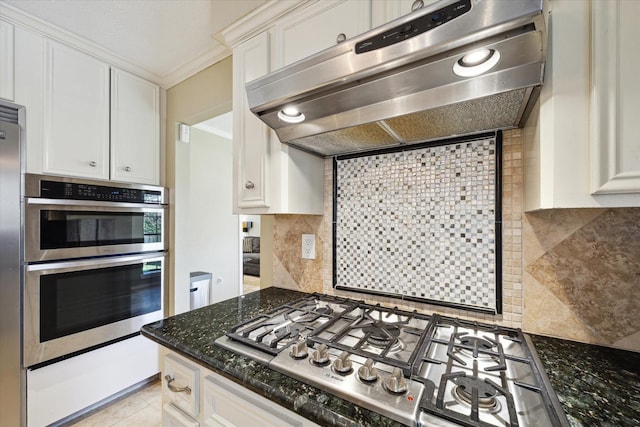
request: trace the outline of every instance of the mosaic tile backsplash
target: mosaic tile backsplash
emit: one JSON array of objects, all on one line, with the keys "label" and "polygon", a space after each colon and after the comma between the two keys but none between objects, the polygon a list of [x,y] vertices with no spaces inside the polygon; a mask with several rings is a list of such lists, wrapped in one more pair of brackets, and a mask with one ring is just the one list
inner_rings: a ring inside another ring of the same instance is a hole
[{"label": "mosaic tile backsplash", "polygon": [[472,140],[357,157],[337,157],[335,161],[335,240],[334,287],[341,289],[384,295],[495,313],[500,311],[500,237],[499,175],[500,142],[493,138]]}]

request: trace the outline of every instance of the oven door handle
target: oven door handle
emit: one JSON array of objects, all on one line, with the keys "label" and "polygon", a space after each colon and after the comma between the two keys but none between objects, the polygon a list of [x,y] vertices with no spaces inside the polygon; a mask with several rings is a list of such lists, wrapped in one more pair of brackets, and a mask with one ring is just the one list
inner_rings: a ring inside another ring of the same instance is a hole
[{"label": "oven door handle", "polygon": [[153,261],[157,259],[165,259],[167,254],[165,250],[141,254],[123,255],[89,258],[77,260],[71,260],[55,261],[26,265],[26,271],[30,272],[59,269],[97,268],[131,264],[142,261]]},{"label": "oven door handle", "polygon": [[83,200],[52,199],[44,198],[35,198],[31,197],[26,199],[26,203],[29,205],[46,205],[69,206],[98,207],[134,208],[151,209],[165,209],[167,205],[156,204],[134,203],[105,201]]}]

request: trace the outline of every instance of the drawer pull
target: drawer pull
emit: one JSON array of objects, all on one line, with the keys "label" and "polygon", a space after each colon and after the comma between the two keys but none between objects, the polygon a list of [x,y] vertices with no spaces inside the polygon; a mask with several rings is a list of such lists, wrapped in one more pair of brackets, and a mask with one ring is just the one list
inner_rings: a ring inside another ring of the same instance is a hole
[{"label": "drawer pull", "polygon": [[245,188],[250,190],[253,189],[254,189],[255,185],[252,181],[247,181],[245,185]]},{"label": "drawer pull", "polygon": [[191,390],[189,386],[179,387],[176,386],[171,383],[176,379],[173,378],[169,375],[165,375],[165,380],[167,381],[167,385],[169,389],[173,392],[177,393],[184,392],[188,395],[192,394],[191,393]]},{"label": "drawer pull", "polygon": [[97,162],[93,161],[90,161],[89,164],[91,167],[95,167],[97,166]]}]

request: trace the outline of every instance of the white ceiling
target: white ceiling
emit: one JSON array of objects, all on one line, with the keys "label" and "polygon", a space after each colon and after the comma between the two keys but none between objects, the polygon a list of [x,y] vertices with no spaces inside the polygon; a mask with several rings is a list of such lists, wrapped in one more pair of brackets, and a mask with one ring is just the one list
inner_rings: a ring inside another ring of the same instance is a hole
[{"label": "white ceiling", "polygon": [[214,58],[220,58],[220,52],[227,52],[226,48],[215,39],[214,35],[266,2],[266,0],[0,0],[0,7],[3,3],[76,35],[109,51],[154,76],[167,87],[177,83],[177,74],[184,70],[199,71],[214,62]]}]

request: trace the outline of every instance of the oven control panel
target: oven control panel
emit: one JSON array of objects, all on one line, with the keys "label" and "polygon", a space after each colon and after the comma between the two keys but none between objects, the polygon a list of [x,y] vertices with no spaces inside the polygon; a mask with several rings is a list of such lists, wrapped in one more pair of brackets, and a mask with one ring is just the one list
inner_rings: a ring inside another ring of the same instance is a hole
[{"label": "oven control panel", "polygon": [[86,180],[30,174],[26,174],[25,189],[28,197],[35,197],[53,199],[79,200],[113,202],[153,204],[165,204],[165,188],[152,186],[125,184],[111,185],[97,181]]}]

